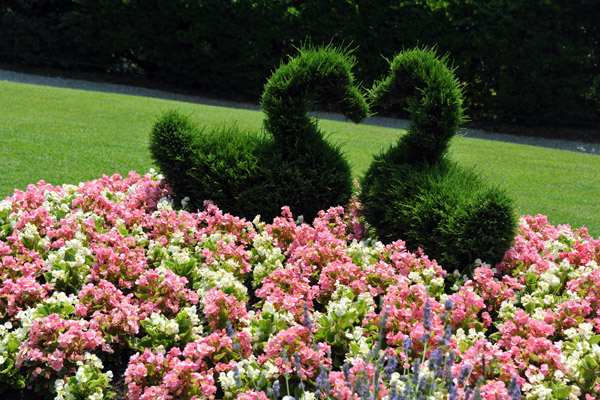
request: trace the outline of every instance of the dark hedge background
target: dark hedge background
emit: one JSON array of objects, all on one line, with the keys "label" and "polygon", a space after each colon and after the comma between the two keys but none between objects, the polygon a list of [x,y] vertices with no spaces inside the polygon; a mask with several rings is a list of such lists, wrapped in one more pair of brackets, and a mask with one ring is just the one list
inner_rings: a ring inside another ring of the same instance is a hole
[{"label": "dark hedge background", "polygon": [[386,72],[386,60],[402,49],[418,45],[436,45],[441,53],[449,53],[460,79],[465,85],[468,115],[475,120],[520,121],[544,124],[560,122],[598,126],[600,116],[600,0],[414,0],[408,1],[370,0],[2,0],[0,8],[0,62],[12,64],[140,75],[149,80],[193,88],[217,95],[258,100],[264,84],[276,65],[309,37],[313,44],[330,43],[353,47],[358,61],[354,72],[366,88]]}]

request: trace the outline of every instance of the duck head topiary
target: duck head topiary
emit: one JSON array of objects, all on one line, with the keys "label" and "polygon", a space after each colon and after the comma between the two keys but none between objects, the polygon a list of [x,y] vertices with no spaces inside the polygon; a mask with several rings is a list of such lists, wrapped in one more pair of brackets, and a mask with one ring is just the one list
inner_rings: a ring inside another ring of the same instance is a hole
[{"label": "duck head topiary", "polygon": [[280,214],[281,207],[287,205],[297,215],[302,215],[307,219],[315,217],[319,210],[346,203],[351,195],[352,183],[350,166],[338,147],[326,141],[315,120],[308,114],[319,104],[336,109],[356,123],[368,116],[368,104],[355,82],[351,70],[355,62],[348,52],[328,46],[319,48],[307,47],[300,49],[299,55],[290,59],[276,70],[266,84],[261,100],[265,115],[265,133],[241,132],[235,128],[222,128],[215,131],[199,129],[180,113],[172,111],[164,114],[155,124],[151,134],[151,153],[166,180],[180,197],[189,196],[194,207],[200,208],[205,200],[212,200],[224,211],[251,219],[258,214],[265,218],[270,219]]},{"label": "duck head topiary", "polygon": [[516,217],[511,200],[503,190],[487,183],[472,169],[463,168],[448,158],[447,153],[450,142],[464,120],[461,89],[452,69],[448,67],[446,57],[438,57],[431,48],[417,48],[399,53],[390,63],[390,71],[387,77],[376,84],[370,92],[371,102],[385,107],[400,102],[404,104],[411,117],[411,123],[406,134],[400,137],[396,144],[375,157],[362,180],[362,190],[359,198],[364,208],[365,217],[380,239],[386,242],[400,239],[405,241],[408,248],[414,250],[420,247],[446,269],[464,271],[478,258],[493,264],[499,262],[512,242],[516,227]]}]

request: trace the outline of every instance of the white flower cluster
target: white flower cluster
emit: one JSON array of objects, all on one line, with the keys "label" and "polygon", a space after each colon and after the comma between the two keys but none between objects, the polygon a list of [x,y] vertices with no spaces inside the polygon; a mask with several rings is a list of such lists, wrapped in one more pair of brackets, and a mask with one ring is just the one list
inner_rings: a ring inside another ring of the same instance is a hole
[{"label": "white flower cluster", "polygon": [[233,292],[238,299],[247,298],[248,288],[230,272],[224,269],[220,269],[214,270],[202,267],[197,267],[194,274],[201,279],[194,286],[198,294],[202,298],[204,297],[205,293],[214,288],[218,288],[227,293]]},{"label": "white flower cluster", "polygon": [[274,271],[283,267],[283,265],[285,258],[280,248],[276,246],[275,240],[266,232],[262,232],[254,237],[251,251],[252,257],[250,262],[254,266],[253,271],[253,280],[254,286],[259,286],[263,280]]},{"label": "white flower cluster", "polygon": [[4,368],[1,368],[6,361],[10,358],[12,358],[9,350],[11,346],[13,347],[21,341],[15,340],[13,332],[10,331],[13,327],[10,321],[0,325],[0,371]]},{"label": "white flower cluster", "polygon": [[[564,332],[569,341],[557,343],[561,345],[562,353],[561,360],[565,367],[571,379],[578,380],[581,378],[581,374],[584,369],[597,369],[600,364],[600,347],[597,340],[592,340],[594,335],[592,323],[582,323],[576,328],[569,328]],[[600,376],[597,380],[600,381]]]},{"label": "white flower cluster", "polygon": [[152,214],[152,218],[160,218],[160,216],[163,212],[164,211],[172,211],[173,209],[173,200],[166,197],[162,197],[157,203],[157,207],[156,211]]},{"label": "white flower cluster", "polygon": [[87,262],[91,259],[92,254],[89,248],[84,246],[82,234],[78,231],[79,237],[77,236],[73,239],[66,242],[65,246],[61,247],[56,251],[50,251],[46,259],[46,265],[50,271],[53,279],[50,283],[54,284],[57,281],[65,279],[67,270],[78,282],[83,282],[88,274]]},{"label": "white flower cluster", "polygon": [[[599,269],[599,267],[595,260],[591,260],[584,266],[580,266],[579,268],[575,268],[569,271],[568,276],[569,279],[578,279],[584,276],[588,275],[594,271]],[[567,264],[568,266],[568,260],[564,260]]]},{"label": "white flower cluster", "polygon": [[151,325],[156,331],[163,332],[166,334],[171,336],[179,333],[179,326],[176,321],[168,318],[159,313],[154,312],[148,317],[143,321],[147,324]]},{"label": "white flower cluster", "polygon": [[238,384],[243,384],[243,382],[257,382],[262,379],[267,380],[271,380],[279,375],[279,371],[276,365],[270,359],[261,366],[258,362],[256,356],[252,354],[248,358],[235,362],[235,368],[225,372],[220,372],[218,378],[226,395],[232,395]]},{"label": "white flower cluster", "polygon": [[467,333],[463,328],[458,328],[454,336],[456,340],[457,345],[461,351],[464,351],[475,344],[475,343],[481,339],[485,339],[485,335],[484,332],[479,332],[474,328],[470,328]]},{"label": "white flower cluster", "polygon": [[46,209],[50,215],[58,219],[71,212],[72,206],[72,202],[75,197],[76,186],[70,185],[63,185],[63,194],[56,191],[45,190],[43,195],[45,200],[42,204],[42,207]]},{"label": "white flower cluster", "polygon": [[346,254],[351,257],[353,263],[365,271],[370,266],[378,262],[384,249],[384,245],[380,242],[376,242],[372,245],[365,241],[358,242],[357,240],[353,240],[346,250]]},{"label": "white flower cluster", "polygon": [[113,377],[112,371],[101,372],[103,365],[98,358],[94,355],[87,353],[84,355],[85,361],[77,362],[78,368],[73,378],[66,377],[62,379],[58,379],[54,382],[54,386],[56,393],[55,400],[69,400],[82,399],[84,395],[87,400],[102,400],[104,397],[104,390],[108,389],[108,386]]}]

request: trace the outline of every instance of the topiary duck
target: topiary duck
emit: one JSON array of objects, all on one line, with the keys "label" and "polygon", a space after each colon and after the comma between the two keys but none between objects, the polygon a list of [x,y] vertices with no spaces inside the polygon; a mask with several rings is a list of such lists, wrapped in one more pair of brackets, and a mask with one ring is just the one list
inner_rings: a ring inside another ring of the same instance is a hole
[{"label": "topiary duck", "polygon": [[300,49],[299,55],[290,59],[276,70],[266,84],[260,101],[265,114],[263,134],[239,131],[235,126],[211,131],[196,127],[188,117],[176,111],[170,111],[161,116],[152,129],[150,143],[151,156],[177,195],[191,197],[192,207],[200,208],[205,200],[211,200],[224,211],[250,219],[259,214],[264,218],[270,219],[280,214],[282,206],[287,205],[297,215],[303,215],[306,219],[315,217],[320,210],[347,202],[351,195],[352,183],[350,166],[338,147],[326,141],[316,122],[308,113],[319,103],[337,110],[354,122],[361,122],[368,115],[368,106],[364,96],[355,83],[351,70],[355,61],[347,51],[328,46],[319,48],[307,47]]},{"label": "topiary duck", "polygon": [[382,241],[404,240],[409,249],[422,248],[426,254],[435,259],[448,271],[456,269],[463,271],[478,259],[494,264],[500,261],[515,237],[516,219],[512,201],[504,191],[485,182],[474,170],[459,166],[447,156],[449,144],[463,120],[462,91],[452,69],[447,66],[447,57],[438,57],[432,48],[417,48],[399,53],[390,63],[389,76],[376,83],[369,93],[372,103],[384,107],[397,103],[405,104],[412,120],[406,134],[400,137],[396,144],[375,157],[362,180],[360,199],[363,206],[365,218]]}]

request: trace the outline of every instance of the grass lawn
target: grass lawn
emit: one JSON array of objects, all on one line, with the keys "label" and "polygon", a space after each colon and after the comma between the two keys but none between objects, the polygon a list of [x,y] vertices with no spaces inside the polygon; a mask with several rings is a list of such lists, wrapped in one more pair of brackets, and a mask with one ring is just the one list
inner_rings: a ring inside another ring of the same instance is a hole
[{"label": "grass lawn", "polygon": [[[11,194],[14,188],[22,189],[42,179],[52,184],[75,183],[115,173],[126,174],[130,169],[143,173],[153,167],[148,148],[148,134],[155,119],[164,111],[173,108],[190,113],[196,121],[205,126],[217,126],[223,124],[235,124],[240,128],[255,131],[261,129],[263,114],[259,112],[208,106],[157,99],[4,82],[0,82],[0,156],[3,162],[0,177],[0,198]],[[586,226],[594,237],[600,237],[600,157],[591,155],[484,140],[458,137],[451,146],[451,155],[464,166],[474,166],[491,181],[505,187],[514,199],[518,214],[546,214],[553,224],[569,224],[574,227]],[[332,141],[341,143],[351,162],[356,177],[360,177],[369,165],[372,155],[394,142],[401,131],[378,127],[323,120],[320,125]]]}]

